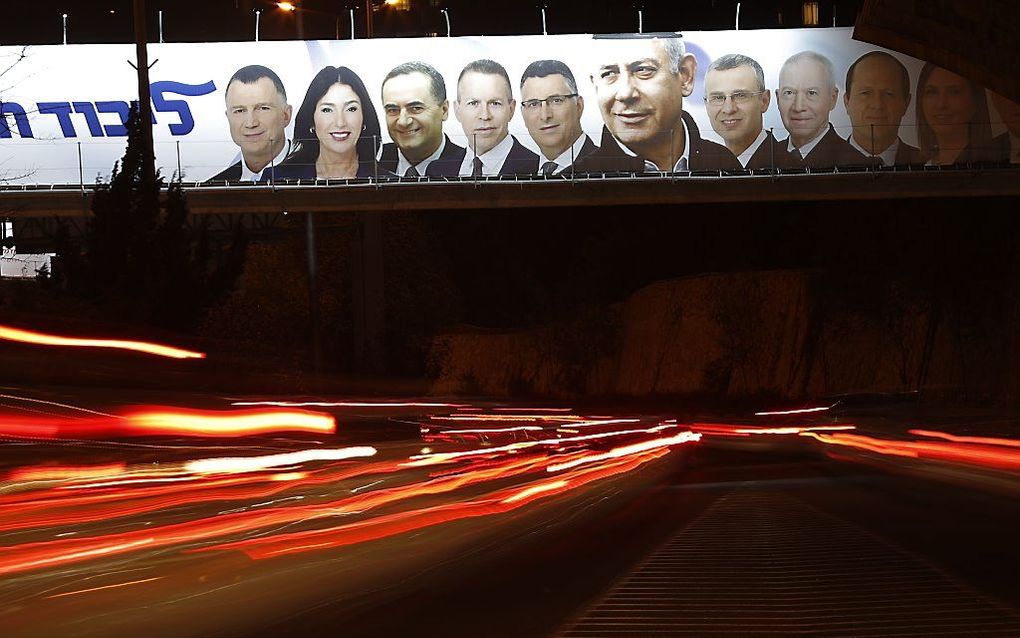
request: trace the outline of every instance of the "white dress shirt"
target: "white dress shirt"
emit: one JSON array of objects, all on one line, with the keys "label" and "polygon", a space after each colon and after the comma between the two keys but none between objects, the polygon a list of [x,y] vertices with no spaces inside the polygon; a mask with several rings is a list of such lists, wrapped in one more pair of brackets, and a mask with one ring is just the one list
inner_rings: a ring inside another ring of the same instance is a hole
[{"label": "white dress shirt", "polygon": [[[478,156],[482,163],[482,175],[489,176],[493,176],[498,175],[503,165],[513,146],[513,137],[508,134],[505,138],[490,150]],[[460,176],[471,176],[475,154],[473,148],[468,148],[461,166],[459,173]]]},{"label": "white dress shirt", "polygon": [[767,132],[763,129],[755,139],[737,158],[743,167],[746,167],[751,158],[757,151],[767,137]]},{"label": "white dress shirt", "polygon": [[798,153],[802,159],[807,157],[813,149],[830,130],[829,124],[827,124],[817,136],[799,148],[794,145],[791,134],[788,143],[788,151],[791,153]]},{"label": "white dress shirt", "polygon": [[[689,171],[690,137],[689,132],[685,121],[681,119],[685,140],[683,152],[674,165],[672,171]],[[654,162],[644,158],[644,170],[647,172],[663,172]],[[639,155],[621,143],[621,148],[628,154],[634,157]]]},{"label": "white dress shirt", "polygon": [[580,154],[583,147],[589,138],[584,132],[575,140],[573,144],[557,157],[551,160],[547,160],[543,154],[542,159],[543,161],[540,167],[549,161],[554,162],[557,166],[552,174],[556,175],[569,168]]},{"label": "white dress shirt", "polygon": [[895,165],[895,161],[896,155],[900,146],[900,141],[898,137],[889,147],[877,155],[874,155],[858,144],[852,134],[848,140],[850,145],[866,157],[878,157],[886,167]]}]

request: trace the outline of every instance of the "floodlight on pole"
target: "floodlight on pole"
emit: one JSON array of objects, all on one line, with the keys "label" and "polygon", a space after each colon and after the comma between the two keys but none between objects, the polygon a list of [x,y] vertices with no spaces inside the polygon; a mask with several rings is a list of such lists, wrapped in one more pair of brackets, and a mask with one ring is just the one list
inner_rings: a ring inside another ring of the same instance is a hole
[{"label": "floodlight on pole", "polygon": [[546,7],[543,5],[541,8],[542,21],[543,29],[543,35],[548,35],[547,31],[546,14]]},{"label": "floodlight on pole", "polygon": [[163,28],[163,10],[158,10],[158,21],[159,41],[161,44],[164,43]]},{"label": "floodlight on pole", "polygon": [[297,9],[296,5],[292,2],[285,1],[281,1],[276,3],[277,7],[282,10],[288,12],[293,12]]},{"label": "floodlight on pole", "polygon": [[739,1],[736,5],[735,22],[735,30],[739,30],[739,26],[740,12],[741,4]]},{"label": "floodlight on pole", "polygon": [[68,14],[64,13],[62,16],[62,21],[63,43],[64,45],[68,45],[67,34]]},{"label": "floodlight on pole", "polygon": [[355,27],[354,14],[354,10],[352,7],[349,11],[350,18],[351,36],[351,40],[355,39]]},{"label": "floodlight on pole", "polygon": [[638,33],[641,34],[643,33],[643,10],[638,8]]},{"label": "floodlight on pole", "polygon": [[257,43],[259,40],[259,27],[261,10],[256,9],[254,12],[255,14],[255,27],[254,38]]},{"label": "floodlight on pole", "polygon": [[449,15],[447,9],[441,9],[441,12],[444,16],[446,24],[447,37],[451,37],[451,28]]}]

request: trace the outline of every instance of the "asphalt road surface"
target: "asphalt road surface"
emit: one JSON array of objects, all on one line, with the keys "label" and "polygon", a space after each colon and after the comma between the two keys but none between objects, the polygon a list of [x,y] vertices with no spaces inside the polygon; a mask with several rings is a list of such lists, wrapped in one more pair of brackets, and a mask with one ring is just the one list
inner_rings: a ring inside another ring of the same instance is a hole
[{"label": "asphalt road surface", "polygon": [[[594,410],[421,399],[354,400],[336,397],[110,396],[69,389],[6,388],[0,418],[0,617],[4,636],[749,636],[1020,636],[1020,605],[1016,442],[1007,436],[950,442],[937,433],[911,434],[895,413],[861,415],[825,413],[735,420],[651,410]],[[959,416],[941,429],[968,435]]]}]

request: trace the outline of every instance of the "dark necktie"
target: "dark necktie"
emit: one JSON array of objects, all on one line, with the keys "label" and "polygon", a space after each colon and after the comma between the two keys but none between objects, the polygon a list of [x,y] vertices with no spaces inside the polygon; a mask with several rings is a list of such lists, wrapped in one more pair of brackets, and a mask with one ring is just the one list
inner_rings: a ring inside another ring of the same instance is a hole
[{"label": "dark necktie", "polygon": [[544,176],[552,176],[558,167],[557,163],[552,161],[548,161],[541,166],[541,171]]},{"label": "dark necktie", "polygon": [[472,160],[472,170],[471,177],[478,177],[482,176],[483,164],[479,157],[475,156]]},{"label": "dark necktie", "polygon": [[415,166],[409,166],[405,172],[404,177],[420,177],[420,173],[418,171]]}]

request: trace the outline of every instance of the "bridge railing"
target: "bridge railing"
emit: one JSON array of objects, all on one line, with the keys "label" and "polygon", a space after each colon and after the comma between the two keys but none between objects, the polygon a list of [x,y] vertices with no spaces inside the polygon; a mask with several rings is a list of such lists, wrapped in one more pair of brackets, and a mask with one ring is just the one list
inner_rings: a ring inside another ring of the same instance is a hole
[{"label": "bridge railing", "polygon": [[[540,145],[529,136],[511,136],[496,142],[499,135],[447,133],[440,153],[412,166],[385,136],[351,141],[288,140],[274,159],[256,159],[255,171],[242,169],[249,161],[232,140],[155,142],[157,165],[165,179],[180,179],[187,187],[361,185],[377,185],[436,182],[543,181],[626,178],[731,177],[767,177],[779,175],[878,172],[995,169],[1020,164],[1020,143],[1005,130],[995,135],[986,123],[955,122],[929,126],[827,126],[791,136],[785,129],[767,129],[748,143],[748,134],[728,130],[730,120],[700,133],[686,129],[643,134],[625,129],[617,131],[628,147],[604,130],[602,136],[583,135],[572,144],[553,141]],[[108,182],[125,149],[123,139],[89,142],[26,140],[4,141],[0,155],[0,189],[29,190],[86,190]],[[357,163],[343,153],[356,147]]]}]

